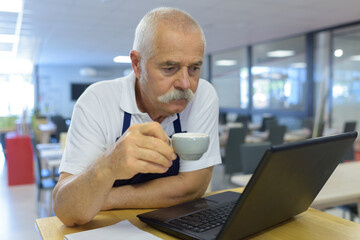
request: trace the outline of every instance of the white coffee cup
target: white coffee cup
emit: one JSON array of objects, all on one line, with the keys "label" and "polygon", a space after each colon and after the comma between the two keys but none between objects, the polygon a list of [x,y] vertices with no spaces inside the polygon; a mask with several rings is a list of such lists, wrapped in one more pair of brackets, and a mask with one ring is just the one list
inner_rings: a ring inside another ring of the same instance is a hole
[{"label": "white coffee cup", "polygon": [[196,160],[200,159],[203,154],[207,151],[209,144],[209,137],[207,134],[201,133],[174,133],[170,141],[172,146],[174,150],[179,156],[181,159],[186,160]]}]

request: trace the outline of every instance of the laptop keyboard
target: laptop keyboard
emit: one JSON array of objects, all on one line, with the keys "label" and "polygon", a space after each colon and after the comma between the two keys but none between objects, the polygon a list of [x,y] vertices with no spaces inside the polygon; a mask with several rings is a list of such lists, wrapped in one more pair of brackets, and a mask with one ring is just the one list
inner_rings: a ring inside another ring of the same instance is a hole
[{"label": "laptop keyboard", "polygon": [[195,213],[171,220],[169,223],[174,225],[179,226],[185,229],[197,232],[203,232],[214,228],[224,224],[233,208],[236,202],[237,201],[232,201],[225,205],[215,208],[211,208],[202,210]]}]

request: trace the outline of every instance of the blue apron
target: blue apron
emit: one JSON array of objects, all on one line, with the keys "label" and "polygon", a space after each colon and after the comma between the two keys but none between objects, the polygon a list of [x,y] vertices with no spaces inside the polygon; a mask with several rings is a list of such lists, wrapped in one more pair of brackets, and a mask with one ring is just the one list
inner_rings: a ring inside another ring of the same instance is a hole
[{"label": "blue apron", "polygon": [[[139,173],[130,179],[119,179],[114,182],[113,187],[117,187],[125,185],[130,185],[144,182],[152,180],[158,178],[170,176],[177,175],[179,171],[179,158],[178,155],[175,161],[174,159],[172,166],[169,168],[167,172],[161,174],[157,173]],[[131,114],[124,112],[124,117],[122,133],[123,135],[128,128],[129,128],[131,119]],[[177,118],[173,123],[175,133],[178,133],[182,132],[181,129],[180,117],[177,113]]]}]

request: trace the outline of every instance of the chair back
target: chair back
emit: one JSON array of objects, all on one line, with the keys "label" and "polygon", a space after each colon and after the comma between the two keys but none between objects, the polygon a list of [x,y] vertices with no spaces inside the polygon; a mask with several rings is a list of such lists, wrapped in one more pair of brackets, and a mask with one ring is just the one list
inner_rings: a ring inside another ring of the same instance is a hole
[{"label": "chair back", "polygon": [[265,152],[270,146],[270,142],[262,142],[260,143],[255,143],[241,144],[240,147],[240,151],[242,168],[242,172],[245,174],[252,174],[261,160]]},{"label": "chair back", "polygon": [[56,131],[53,135],[58,143],[60,139],[60,135],[62,132],[66,132],[68,131],[68,127],[66,123],[66,119],[59,115],[56,115],[51,117],[51,121],[56,125]]},{"label": "chair back", "polygon": [[344,130],[342,131],[346,132],[350,132],[355,131],[357,123],[356,121],[348,121],[350,122],[345,122],[344,126]]},{"label": "chair back", "polygon": [[225,157],[224,161],[225,167],[225,173],[227,174],[231,174],[237,172],[241,172],[241,165],[240,156],[239,145],[245,142],[246,130],[246,129],[241,127],[237,127],[235,128],[230,128],[228,138],[225,147]]},{"label": "chair back", "polygon": [[272,144],[270,145],[275,145],[282,144],[284,141],[284,137],[286,130],[286,126],[282,125],[277,125],[279,126],[271,126],[269,129],[269,135],[267,141],[268,141]]},{"label": "chair back", "polygon": [[[42,170],[46,170],[42,168],[41,162],[38,149],[36,147],[36,142],[35,137],[32,137],[32,145],[33,155],[35,162],[35,180],[36,184],[39,189],[42,188],[42,181],[43,175],[46,175],[44,171]],[[51,176],[50,175],[49,173],[47,177]]]},{"label": "chair back", "polygon": [[306,118],[302,119],[302,124],[301,124],[303,128],[306,128],[310,130],[310,135],[309,133],[310,138],[313,136],[313,132],[314,124],[313,118],[307,117],[309,118]]},{"label": "chair back", "polygon": [[271,126],[277,125],[278,121],[277,123],[277,118],[274,116],[264,116],[262,120],[262,124],[259,130],[260,131],[264,131],[269,130],[267,129]]},{"label": "chair back", "polygon": [[219,113],[219,123],[225,125],[227,122],[227,113]]},{"label": "chair back", "polygon": [[246,133],[250,132],[249,131],[248,127],[248,123],[251,122],[251,115],[245,115],[241,114],[243,115],[238,115],[235,121],[236,122],[242,123],[244,128],[246,129]]},{"label": "chair back", "polygon": [[[348,151],[345,153],[344,157],[343,157],[341,162],[348,161],[354,161],[355,156],[354,155],[354,145],[352,144]],[[345,122],[344,127],[344,132],[350,132],[355,131],[357,123],[356,121],[348,121],[350,122]]]}]

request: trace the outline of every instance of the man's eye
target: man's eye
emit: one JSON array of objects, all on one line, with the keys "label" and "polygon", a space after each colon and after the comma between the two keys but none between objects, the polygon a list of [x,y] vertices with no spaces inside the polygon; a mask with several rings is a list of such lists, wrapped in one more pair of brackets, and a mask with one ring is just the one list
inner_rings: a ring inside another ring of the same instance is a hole
[{"label": "man's eye", "polygon": [[163,71],[166,73],[171,73],[176,71],[176,68],[174,67],[166,67],[168,68],[163,68]]},{"label": "man's eye", "polygon": [[192,75],[196,74],[200,71],[200,67],[190,67],[189,70],[189,74],[193,74]]}]

